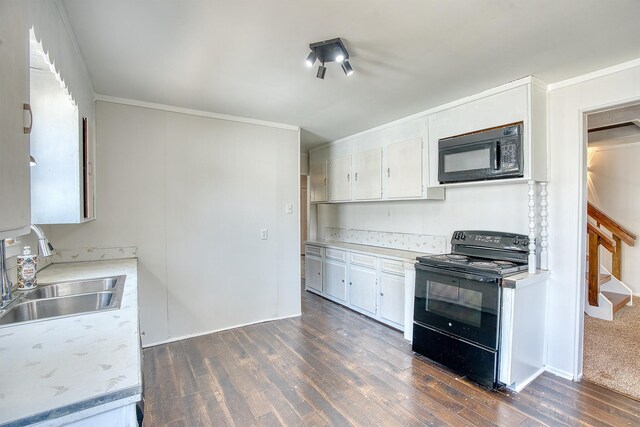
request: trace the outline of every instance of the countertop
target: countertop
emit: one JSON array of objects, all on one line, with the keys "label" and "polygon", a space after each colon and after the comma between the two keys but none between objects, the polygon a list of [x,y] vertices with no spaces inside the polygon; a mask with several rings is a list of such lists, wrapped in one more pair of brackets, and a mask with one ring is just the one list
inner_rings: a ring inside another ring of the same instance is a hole
[{"label": "countertop", "polygon": [[126,274],[126,280],[120,309],[37,322],[0,328],[0,424],[23,425],[66,417],[79,411],[91,414],[91,408],[122,400],[123,405],[138,402],[142,394],[141,360],[138,319],[137,278],[137,259],[122,259],[118,260],[53,264],[37,273],[39,283],[112,276]]},{"label": "countertop", "polygon": [[307,241],[304,243],[318,246],[335,248],[367,254],[372,254],[383,257],[405,262],[415,262],[417,257],[434,254],[426,252],[417,252],[394,249],[377,246],[372,246],[359,244],[347,243],[336,241]]}]

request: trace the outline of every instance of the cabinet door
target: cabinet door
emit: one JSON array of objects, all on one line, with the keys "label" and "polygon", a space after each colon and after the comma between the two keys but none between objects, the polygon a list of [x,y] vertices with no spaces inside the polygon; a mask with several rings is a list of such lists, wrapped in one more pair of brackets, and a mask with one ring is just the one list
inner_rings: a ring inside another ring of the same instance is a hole
[{"label": "cabinet door", "polygon": [[24,132],[24,126],[30,127],[30,122],[25,123],[22,106],[29,103],[28,71],[29,67],[29,44],[25,5],[23,1],[0,1],[0,199],[3,205],[0,211],[0,239],[27,232],[27,228],[30,224],[30,181],[29,158],[29,135]]},{"label": "cabinet door", "polygon": [[392,198],[399,198],[422,197],[422,141],[420,137],[412,140],[389,144],[387,148],[387,197]]},{"label": "cabinet door", "polygon": [[346,266],[345,264],[329,261],[325,261],[325,270],[324,293],[341,301],[346,301]]},{"label": "cabinet door", "polygon": [[365,311],[373,315],[376,313],[376,294],[377,274],[376,270],[351,266],[350,272],[349,301],[350,305],[357,309]]},{"label": "cabinet door", "polygon": [[404,325],[404,308],[405,298],[404,293],[405,283],[404,276],[391,275],[382,273],[381,277],[380,296],[380,316],[383,320],[390,321],[400,326]]},{"label": "cabinet door", "polygon": [[375,148],[373,149],[361,152],[354,155],[354,199],[359,200],[380,199],[382,194],[381,172],[382,168],[382,152],[381,148]]},{"label": "cabinet door", "polygon": [[329,188],[329,199],[332,201],[346,201],[351,200],[351,155],[332,159],[329,162],[329,176],[328,180]]},{"label": "cabinet door", "polygon": [[323,280],[322,273],[322,260],[318,258],[311,257],[307,255],[305,258],[305,287],[308,289],[312,289],[322,293],[322,284]]},{"label": "cabinet door", "polygon": [[327,201],[327,163],[326,159],[321,161],[310,163],[309,171],[310,175],[310,190],[311,188],[310,199],[311,202],[320,202]]}]

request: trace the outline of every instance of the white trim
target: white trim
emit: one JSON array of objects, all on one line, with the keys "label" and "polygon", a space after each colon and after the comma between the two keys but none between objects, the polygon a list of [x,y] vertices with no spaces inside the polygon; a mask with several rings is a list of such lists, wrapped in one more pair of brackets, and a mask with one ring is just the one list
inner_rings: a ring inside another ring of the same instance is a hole
[{"label": "white trim", "polygon": [[252,322],[245,323],[214,330],[185,335],[177,337],[171,337],[166,340],[143,344],[143,348],[147,348],[159,345],[166,344],[173,342],[182,340],[201,336],[224,331],[238,328],[256,324],[297,317],[301,316],[303,314],[299,313],[297,314],[291,315],[260,320]]},{"label": "white trim", "polygon": [[618,150],[628,148],[634,148],[640,146],[640,141],[636,142],[630,143],[610,143],[595,147],[588,147],[586,148],[596,151],[594,152],[605,151]]},{"label": "white trim", "polygon": [[216,113],[205,111],[173,106],[169,105],[149,102],[131,99],[115,97],[96,93],[95,100],[100,101],[126,105],[153,109],[190,115],[230,121],[276,128],[297,131],[301,130],[298,126],[249,118]]},{"label": "white trim", "polygon": [[555,368],[551,366],[545,366],[545,371],[546,371],[552,374],[571,381],[575,381],[573,375],[565,371],[558,369]]},{"label": "white trim", "polygon": [[526,85],[530,83],[541,87],[547,90],[547,85],[539,79],[533,76],[527,76],[475,94],[452,101],[390,122],[365,130],[313,148],[309,150],[310,153],[336,144],[345,142],[364,135],[386,129],[408,121],[424,117],[437,112],[465,104],[479,99],[486,98],[505,91],[518,87]]},{"label": "white trim", "polygon": [[640,66],[640,58],[632,60],[608,67],[578,76],[561,81],[549,84],[547,87],[548,91],[551,91],[581,83],[601,77],[623,71]]},{"label": "white trim", "polygon": [[515,384],[508,385],[507,388],[517,393],[521,392],[524,388],[534,380],[540,375],[546,371],[545,367],[542,367],[533,374],[513,387],[510,387],[514,385]]}]

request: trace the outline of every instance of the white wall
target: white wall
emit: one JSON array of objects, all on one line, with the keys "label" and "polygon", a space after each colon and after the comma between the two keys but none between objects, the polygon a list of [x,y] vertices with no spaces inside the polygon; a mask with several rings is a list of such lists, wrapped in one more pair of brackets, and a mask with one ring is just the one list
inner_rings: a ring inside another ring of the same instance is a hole
[{"label": "white wall", "polygon": [[[95,246],[138,246],[139,280],[143,343],[150,344],[172,339],[300,313],[299,234],[299,144],[297,131],[106,102],[97,102],[97,220],[82,225],[52,226],[50,240],[60,248]],[[269,229],[269,240],[260,240],[260,229]],[[285,203],[293,203],[294,214],[285,215]]]},{"label": "white wall", "polygon": [[549,102],[550,174],[549,197],[549,263],[551,274],[548,290],[547,321],[547,364],[554,372],[569,377],[577,377],[581,375],[582,348],[579,344],[583,331],[583,319],[582,310],[584,305],[586,210],[586,158],[583,122],[583,112],[590,111],[640,98],[640,60],[632,63],[579,78],[573,81],[550,85]]},{"label": "white wall", "polygon": [[[640,198],[636,196],[640,193],[640,147],[640,143],[589,148],[588,162],[590,169],[588,176],[588,199],[593,204],[633,233],[640,236]],[[633,290],[633,294],[640,295],[640,244],[631,247],[622,242],[622,281]],[[611,272],[611,265],[612,255],[602,248],[600,256],[601,262]]]}]

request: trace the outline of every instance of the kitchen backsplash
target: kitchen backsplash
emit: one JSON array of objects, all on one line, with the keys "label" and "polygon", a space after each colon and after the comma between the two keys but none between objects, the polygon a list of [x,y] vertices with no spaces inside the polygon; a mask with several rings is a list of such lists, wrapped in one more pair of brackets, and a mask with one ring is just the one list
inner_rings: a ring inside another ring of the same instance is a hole
[{"label": "kitchen backsplash", "polygon": [[409,251],[431,253],[445,253],[447,249],[447,240],[446,236],[440,236],[379,231],[325,227],[325,240],[382,247]]},{"label": "kitchen backsplash", "polygon": [[56,252],[53,256],[53,261],[57,263],[64,262],[100,261],[105,260],[111,260],[133,258],[137,258],[137,247],[122,247],[108,248],[86,247],[85,248],[71,249],[57,249]]}]

